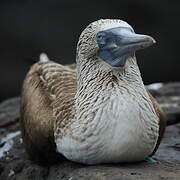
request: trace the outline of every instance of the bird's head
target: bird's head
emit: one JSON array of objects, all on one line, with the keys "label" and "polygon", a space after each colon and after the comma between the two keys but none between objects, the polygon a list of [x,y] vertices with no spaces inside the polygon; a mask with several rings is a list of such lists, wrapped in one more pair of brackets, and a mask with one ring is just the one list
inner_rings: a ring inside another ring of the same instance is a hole
[{"label": "bird's head", "polygon": [[79,39],[78,45],[77,48],[77,54],[78,56],[82,56],[87,59],[88,59],[95,56],[102,61],[106,62],[108,64],[113,67],[124,67],[128,58],[129,57],[133,55],[135,51],[148,47],[155,43],[155,40],[151,37],[147,35],[136,34],[133,29],[129,24],[124,21],[120,20],[103,19],[94,22],[87,26],[87,27],[82,33]]}]

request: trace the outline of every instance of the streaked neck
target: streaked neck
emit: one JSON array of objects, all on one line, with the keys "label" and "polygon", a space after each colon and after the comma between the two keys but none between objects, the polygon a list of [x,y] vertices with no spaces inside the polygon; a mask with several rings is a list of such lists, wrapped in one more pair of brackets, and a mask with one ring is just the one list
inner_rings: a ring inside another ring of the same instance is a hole
[{"label": "streaked neck", "polygon": [[[113,68],[104,62],[101,62],[103,61],[97,59],[95,56],[88,59],[77,61],[77,80],[78,84],[77,85],[77,90],[85,89],[90,88],[96,91],[97,87],[98,87],[102,85],[113,87],[118,84],[121,88],[121,84],[125,84],[128,86],[139,87],[144,86],[143,83],[139,69],[136,61],[136,57],[135,56],[131,57],[129,57],[124,68]],[[98,88],[98,92],[100,89]]]}]

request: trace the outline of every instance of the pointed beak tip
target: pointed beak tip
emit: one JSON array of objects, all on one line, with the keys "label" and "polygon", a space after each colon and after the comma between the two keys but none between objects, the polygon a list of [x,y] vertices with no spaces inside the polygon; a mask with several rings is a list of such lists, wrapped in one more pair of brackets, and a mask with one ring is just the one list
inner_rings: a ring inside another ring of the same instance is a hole
[{"label": "pointed beak tip", "polygon": [[156,41],[153,37],[149,36],[148,37],[149,41],[153,44],[157,43],[156,42]]},{"label": "pointed beak tip", "polygon": [[154,43],[155,45],[156,41],[153,37],[152,39],[153,45]]},{"label": "pointed beak tip", "polygon": [[149,46],[151,46],[155,44],[156,42],[156,41],[153,37],[149,36],[146,36],[146,42],[148,42]]}]

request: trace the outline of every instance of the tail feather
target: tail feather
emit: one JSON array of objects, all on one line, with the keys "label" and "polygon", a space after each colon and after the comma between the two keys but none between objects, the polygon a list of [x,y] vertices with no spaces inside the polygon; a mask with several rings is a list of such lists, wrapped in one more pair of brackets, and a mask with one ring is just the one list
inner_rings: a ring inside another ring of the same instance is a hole
[{"label": "tail feather", "polygon": [[50,61],[47,55],[48,54],[42,53],[40,54],[40,58],[39,62],[44,63],[48,62],[49,61]]}]

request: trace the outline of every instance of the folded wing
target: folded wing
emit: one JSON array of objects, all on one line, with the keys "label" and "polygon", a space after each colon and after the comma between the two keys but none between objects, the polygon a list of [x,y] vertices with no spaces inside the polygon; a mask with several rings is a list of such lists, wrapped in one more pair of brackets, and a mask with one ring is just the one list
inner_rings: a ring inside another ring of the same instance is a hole
[{"label": "folded wing", "polygon": [[[54,124],[56,124],[61,128],[65,122],[66,123],[74,117],[73,110],[74,98],[76,91],[76,74],[75,65],[64,66],[48,60],[46,61],[41,61],[33,65],[25,78],[22,90],[21,107],[21,120],[22,134],[26,149],[31,158],[38,161],[44,160],[47,161],[53,161],[56,155],[56,147],[54,139]],[[57,121],[57,123],[54,122]]]}]

